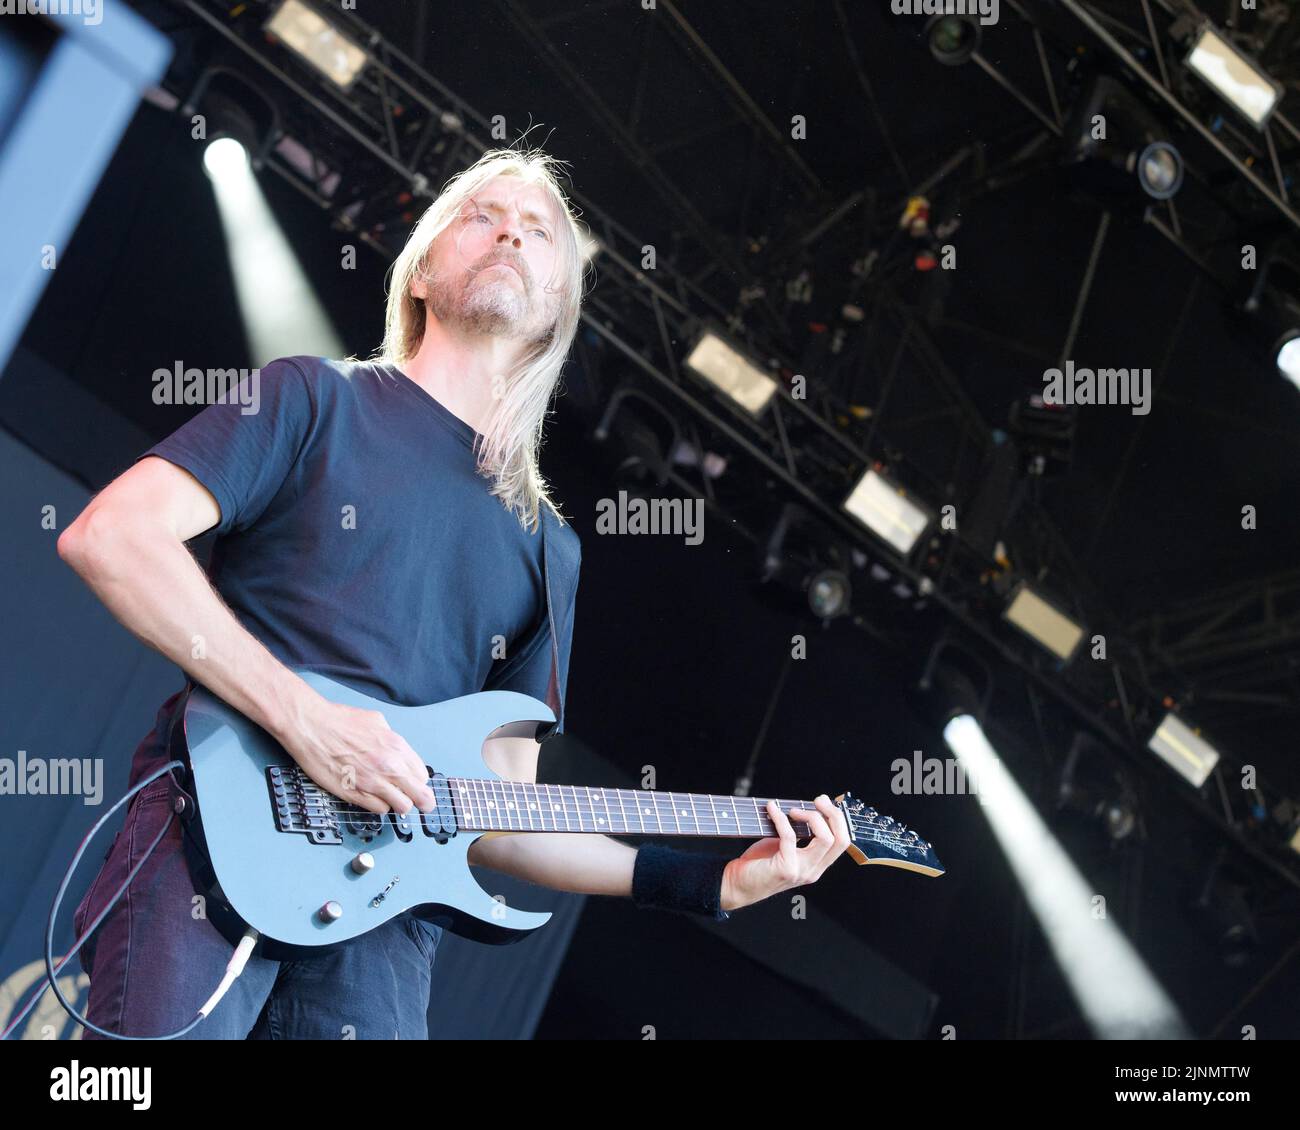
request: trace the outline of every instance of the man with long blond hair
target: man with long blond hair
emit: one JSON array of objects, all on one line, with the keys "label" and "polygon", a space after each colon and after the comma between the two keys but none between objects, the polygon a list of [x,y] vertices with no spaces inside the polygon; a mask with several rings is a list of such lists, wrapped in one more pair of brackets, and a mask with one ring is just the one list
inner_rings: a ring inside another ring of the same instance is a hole
[{"label": "man with long blond hair", "polygon": [[[236,402],[209,405],[99,493],[59,540],[59,552],[125,626],[271,735],[312,779],[337,797],[376,813],[434,809],[423,760],[379,713],[326,701],[289,668],[311,669],[395,704],[422,705],[489,689],[513,689],[549,703],[561,733],[581,546],[551,499],[537,466],[544,421],[578,325],[584,281],[581,234],[548,155],[495,149],[452,179],[416,225],[393,267],[383,344],[372,360],[289,357],[262,368],[259,411],[245,416]],[[815,842],[796,852],[790,823],[773,802],[768,811],[782,837],[759,841],[735,861],[651,845],[638,849],[600,835],[486,833],[471,846],[468,861],[550,887],[580,893],[632,896],[636,904],[716,916],[817,878],[848,843],[842,814],[823,796],[805,818]],[[431,966],[442,930],[407,913],[309,961],[277,961],[255,955],[209,1017],[187,1034],[199,1038],[426,1038]],[[80,953],[91,983],[87,1020],[107,1034],[151,1036],[176,1032],[189,1022],[225,973],[232,948],[196,904],[176,821]],[[182,785],[165,774],[138,794],[103,866],[73,918],[80,937],[162,832]],[[539,744],[536,738],[498,737],[484,743],[488,765],[507,780],[535,781]],[[169,734],[185,690],[167,699],[132,762],[133,783],[167,763]],[[213,528],[217,535],[206,577],[184,543]]]}]

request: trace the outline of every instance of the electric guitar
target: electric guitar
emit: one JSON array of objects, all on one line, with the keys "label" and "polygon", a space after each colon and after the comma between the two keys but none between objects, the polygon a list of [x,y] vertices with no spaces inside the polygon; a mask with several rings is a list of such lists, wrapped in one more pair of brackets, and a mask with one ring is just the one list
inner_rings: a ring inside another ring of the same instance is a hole
[{"label": "electric guitar", "polygon": [[[482,745],[488,736],[534,736],[540,724],[555,721],[551,708],[530,696],[508,691],[485,691],[430,705],[410,707],[377,700],[312,671],[296,671],[327,700],[383,713],[391,727],[427,760],[428,782],[437,800],[435,811],[375,814],[331,794],[308,777],[270,735],[202,686],[193,686],[173,734],[171,755],[189,763],[185,784],[190,803],[180,803],[187,862],[211,922],[235,944],[251,925],[260,935],[255,952],[276,959],[309,957],[360,936],[407,910],[463,937],[494,944],[514,943],[546,923],[551,915],[514,908],[487,894],[474,878],[467,860],[469,846],[490,831],[590,833],[637,836],[757,839],[778,834],[761,798],[520,782],[501,779],[482,761]],[[928,841],[845,793],[836,799],[851,832],[848,852],[858,864],[882,864],[937,877],[944,871]],[[781,810],[814,809],[812,802],[781,799]],[[811,836],[806,823],[792,822],[796,837]]]}]

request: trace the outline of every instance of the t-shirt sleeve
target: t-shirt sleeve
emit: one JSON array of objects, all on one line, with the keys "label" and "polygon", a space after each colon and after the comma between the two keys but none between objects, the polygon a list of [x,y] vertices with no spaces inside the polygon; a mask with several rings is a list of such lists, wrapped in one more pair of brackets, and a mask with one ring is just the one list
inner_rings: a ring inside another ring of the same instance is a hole
[{"label": "t-shirt sleeve", "polygon": [[256,522],[282,487],[307,444],[316,414],[314,388],[298,361],[283,357],[249,373],[224,403],[212,403],[137,458],[136,462],[150,455],[160,456],[188,471],[210,491],[220,507],[221,519],[215,530],[219,536],[246,529]]}]

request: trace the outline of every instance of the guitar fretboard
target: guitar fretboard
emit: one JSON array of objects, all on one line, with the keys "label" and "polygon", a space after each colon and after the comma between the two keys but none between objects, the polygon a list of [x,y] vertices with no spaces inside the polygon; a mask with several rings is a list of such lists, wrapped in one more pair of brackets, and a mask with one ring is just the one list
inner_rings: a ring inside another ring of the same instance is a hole
[{"label": "guitar fretboard", "polygon": [[[495,779],[447,778],[459,823],[465,829],[652,835],[756,838],[779,835],[766,810],[767,798],[529,783]],[[817,811],[812,801],[778,799],[779,808],[788,815],[794,809]],[[812,834],[805,822],[791,820],[793,831],[801,838]]]}]

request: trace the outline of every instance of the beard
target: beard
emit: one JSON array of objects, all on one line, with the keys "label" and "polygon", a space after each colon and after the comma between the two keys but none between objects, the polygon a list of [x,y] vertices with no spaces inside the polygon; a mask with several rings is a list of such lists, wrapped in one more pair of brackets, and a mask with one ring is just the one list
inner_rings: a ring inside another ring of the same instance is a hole
[{"label": "beard", "polygon": [[429,280],[426,305],[431,314],[441,322],[472,334],[535,342],[544,341],[549,334],[554,319],[536,300],[536,288],[519,274],[512,280],[505,270],[485,271],[469,270],[459,279],[445,275],[436,275]]}]

